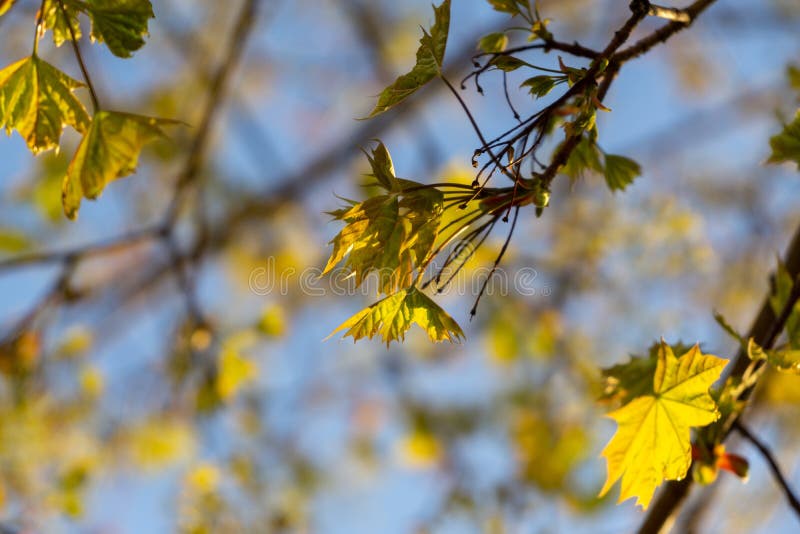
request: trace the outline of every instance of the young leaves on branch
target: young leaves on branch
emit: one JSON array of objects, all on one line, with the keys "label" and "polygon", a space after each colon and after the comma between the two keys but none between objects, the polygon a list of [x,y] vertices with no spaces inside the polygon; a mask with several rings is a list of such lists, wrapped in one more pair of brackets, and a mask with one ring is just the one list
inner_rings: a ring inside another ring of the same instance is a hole
[{"label": "young leaves on branch", "polygon": [[372,272],[377,275],[379,292],[389,296],[354,316],[339,327],[334,333],[347,328],[345,336],[352,336],[355,340],[380,334],[387,344],[393,340],[402,340],[413,322],[419,324],[434,341],[448,340],[453,341],[463,338],[463,332],[453,319],[416,287],[430,259],[439,231],[443,209],[444,194],[435,188],[396,177],[390,154],[381,142],[367,157],[377,186],[386,192],[359,202],[349,201],[349,206],[331,213],[335,219],[345,222],[345,227],[331,242],[334,248],[323,272],[327,275],[342,261],[348,277],[359,287]]},{"label": "young leaves on branch", "polygon": [[[617,431],[602,453],[607,460],[608,476],[600,495],[606,494],[618,479],[623,479],[619,503],[631,497],[637,497],[637,504],[647,508],[657,487],[665,480],[677,480],[686,476],[692,460],[692,449],[690,439],[690,428],[708,425],[719,418],[719,410],[708,390],[719,377],[727,361],[711,355],[703,355],[697,344],[679,357],[675,356],[672,348],[662,340],[655,356],[655,365],[648,388],[642,392],[647,367],[642,361],[614,368],[621,386],[638,394],[632,398],[625,397],[626,404],[607,415],[618,423]],[[628,374],[625,368],[631,365],[636,366]]]},{"label": "young leaves on branch", "polygon": [[602,174],[608,187],[612,192],[623,191],[641,174],[641,168],[639,164],[631,159],[620,155],[604,154],[591,135],[583,135],[567,161],[566,165],[562,168],[562,172],[573,180],[583,177],[586,172],[593,172]]},{"label": "young leaves on branch", "polygon": [[441,73],[442,66],[448,37],[450,20],[450,0],[444,0],[438,8],[434,6],[435,22],[429,33],[424,30],[416,56],[416,63],[410,72],[397,78],[393,84],[383,90],[379,96],[377,104],[369,115],[370,118],[388,110],[401,102]]},{"label": "young leaves on branch", "polygon": [[387,192],[330,214],[347,224],[332,242],[334,249],[322,274],[327,274],[342,261],[357,285],[361,285],[368,274],[376,272],[379,279],[379,290],[387,294],[411,285],[416,268],[423,268],[437,236],[443,208],[443,194],[439,191],[415,182],[396,178],[390,155],[383,144],[379,143],[368,158],[378,185]]},{"label": "young leaves on branch", "polygon": [[15,128],[25,140],[29,148],[34,154],[57,147],[65,124],[83,133],[87,130],[90,120],[85,108],[72,92],[83,85],[35,55],[11,64],[0,72],[0,125],[5,127],[7,135]]},{"label": "young leaves on branch", "polygon": [[62,189],[62,202],[66,216],[71,219],[76,218],[82,198],[96,199],[109,182],[127,176],[135,172],[140,152],[146,143],[165,136],[160,126],[177,123],[172,121],[119,112],[101,111],[95,115],[88,131],[81,142],[65,176]]}]

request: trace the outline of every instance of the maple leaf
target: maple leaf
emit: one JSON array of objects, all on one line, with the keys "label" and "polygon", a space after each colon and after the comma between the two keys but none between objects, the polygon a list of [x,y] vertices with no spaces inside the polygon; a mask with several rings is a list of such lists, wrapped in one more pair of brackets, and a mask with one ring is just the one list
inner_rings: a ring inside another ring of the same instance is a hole
[{"label": "maple leaf", "polygon": [[658,352],[651,393],[635,398],[620,408],[608,414],[618,425],[617,431],[601,454],[607,459],[608,476],[599,496],[605,495],[618,479],[622,479],[619,503],[634,496],[643,509],[647,508],[657,487],[665,480],[678,480],[685,476],[691,464],[690,428],[708,425],[719,418],[718,408],[708,389],[719,377],[727,361],[712,355],[703,355],[697,344],[679,358],[675,357],[672,348],[662,340]]},{"label": "maple leaf", "polygon": [[778,163],[793,162],[797,164],[800,170],[800,109],[792,122],[785,125],[783,130],[778,134],[770,138],[770,144],[772,151],[767,163]]},{"label": "maple leaf", "polygon": [[62,187],[62,203],[66,216],[72,220],[76,217],[82,198],[96,199],[109,182],[127,176],[135,172],[140,152],[146,143],[165,136],[159,126],[167,124],[178,124],[174,121],[118,112],[101,111],[96,114],[88,131],[81,142],[68,168]]},{"label": "maple leaf", "polygon": [[42,29],[53,31],[53,40],[56,46],[60,46],[65,42],[71,40],[74,34],[75,39],[80,39],[82,34],[78,17],[81,10],[75,4],[75,0],[62,0],[63,6],[59,3],[59,0],[45,0],[42,7]]},{"label": "maple leaf", "polygon": [[342,261],[359,286],[371,272],[377,272],[379,279],[379,290],[384,293],[392,293],[401,287],[410,285],[415,271],[424,265],[437,237],[443,209],[443,196],[441,192],[412,181],[395,178],[391,157],[381,142],[368,158],[378,185],[387,190],[386,194],[376,196],[359,203],[350,202],[350,207],[330,213],[335,218],[343,221],[347,224],[331,242],[334,248],[322,274],[327,274]]},{"label": "maple leaf", "polygon": [[57,147],[64,125],[70,125],[80,132],[85,132],[89,124],[89,116],[81,103],[71,91],[84,85],[34,55],[14,63],[0,71],[0,126],[4,125],[8,134],[15,128],[25,140],[29,148],[34,154]]},{"label": "maple leaf", "polygon": [[400,291],[379,301],[351,317],[332,332],[331,336],[342,330],[347,329],[344,335],[353,337],[354,341],[364,338],[371,338],[379,333],[387,345],[394,340],[401,341],[414,322],[424,329],[432,341],[458,341],[465,336],[457,323],[440,307],[416,287],[412,287]]},{"label": "maple leaf", "polygon": [[144,37],[147,33],[149,19],[154,18],[153,8],[149,0],[92,0],[84,4],[86,10],[92,22],[91,38],[97,42],[104,42],[115,56],[125,58],[130,57],[132,52],[137,50],[145,44]]},{"label": "maple leaf", "polygon": [[425,30],[416,54],[416,62],[411,71],[399,77],[379,95],[377,104],[368,117],[373,117],[388,110],[401,102],[426,84],[441,72],[449,30],[450,20],[450,0],[444,0],[438,8],[434,6],[435,22],[429,33]]},{"label": "maple leaf", "polygon": [[94,42],[104,42],[112,53],[119,57],[126,58],[145,44],[144,37],[148,32],[148,20],[155,17],[150,0],[45,0],[43,8],[43,28],[52,30],[54,43],[58,46],[73,38],[80,39],[82,34],[78,17],[83,11],[92,22],[91,37]]}]

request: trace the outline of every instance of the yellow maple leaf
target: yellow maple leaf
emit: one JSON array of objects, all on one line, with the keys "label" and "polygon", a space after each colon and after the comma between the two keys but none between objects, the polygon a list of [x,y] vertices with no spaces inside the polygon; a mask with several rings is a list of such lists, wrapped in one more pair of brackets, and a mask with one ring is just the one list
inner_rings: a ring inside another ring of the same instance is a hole
[{"label": "yellow maple leaf", "polygon": [[636,397],[624,406],[607,415],[618,423],[618,430],[601,454],[607,459],[608,476],[599,496],[605,495],[618,479],[622,478],[619,502],[635,497],[643,509],[647,508],[657,487],[665,480],[677,480],[685,477],[691,463],[690,428],[708,425],[720,417],[717,407],[708,390],[719,377],[727,361],[712,355],[703,355],[697,344],[677,359],[671,348],[662,340],[658,353],[651,394]]}]

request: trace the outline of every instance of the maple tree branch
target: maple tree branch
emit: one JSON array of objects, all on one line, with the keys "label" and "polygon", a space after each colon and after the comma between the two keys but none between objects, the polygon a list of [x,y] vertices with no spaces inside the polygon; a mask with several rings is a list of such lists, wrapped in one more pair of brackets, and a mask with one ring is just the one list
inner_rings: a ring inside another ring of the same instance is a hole
[{"label": "maple tree branch", "polygon": [[[602,101],[620,68],[622,62],[614,59],[616,52],[627,40],[635,28],[647,15],[648,3],[635,0],[629,5],[633,13],[623,26],[615,32],[614,36],[605,48],[595,60],[592,65],[581,80],[570,88],[564,95],[551,105],[551,109],[555,110],[573,96],[581,91],[589,81],[593,82],[601,67],[603,59],[608,61],[606,68],[611,70],[606,76],[602,94],[598,93],[598,99]],[[545,187],[549,186],[560,168],[568,161],[569,157],[580,142],[582,133],[567,137],[561,147],[552,158],[550,163],[543,173],[541,179]]]},{"label": "maple tree branch", "polygon": [[776,481],[781,488],[789,504],[800,519],[800,502],[782,472],[773,454],[766,444],[754,435],[739,418],[733,424],[733,428],[754,445],[759,451],[767,462]]},{"label": "maple tree branch", "polygon": [[[698,16],[714,3],[717,0],[698,0],[688,7],[682,10],[685,15],[684,20],[675,20],[667,24],[654,32],[615,54],[613,59],[620,62],[625,62],[638,57],[644,54],[656,46],[665,42],[675,34],[691,26]],[[685,21],[685,17],[688,17],[688,21]]]}]

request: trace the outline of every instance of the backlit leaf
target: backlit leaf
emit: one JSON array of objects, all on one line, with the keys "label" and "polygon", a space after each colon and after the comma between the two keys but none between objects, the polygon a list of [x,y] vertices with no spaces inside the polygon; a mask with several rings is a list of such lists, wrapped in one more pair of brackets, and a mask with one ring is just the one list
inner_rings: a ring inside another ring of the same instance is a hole
[{"label": "backlit leaf", "polygon": [[36,56],[31,56],[15,63],[0,71],[0,126],[4,126],[8,134],[15,128],[25,140],[30,150],[35,153],[57,147],[64,125],[70,125],[80,132],[85,132],[89,125],[89,118],[84,107],[71,91],[83,85]]},{"label": "backlit leaf", "polygon": [[492,60],[491,64],[497,68],[506,72],[511,72],[525,66],[530,66],[529,63],[513,56],[507,55],[500,55],[502,56],[497,56]]},{"label": "backlit leaf", "polygon": [[426,331],[431,341],[458,341],[465,336],[457,323],[440,307],[416,287],[411,287],[389,296],[361,311],[340,325],[332,334],[345,330],[344,337],[350,336],[356,341],[363,338],[372,338],[378,333],[387,345],[393,340],[402,341],[411,325],[415,323]]},{"label": "backlit leaf", "polygon": [[771,154],[767,162],[772,163],[795,162],[800,170],[800,110],[797,111],[794,121],[784,126],[783,131],[770,139]]},{"label": "backlit leaf", "polygon": [[77,40],[82,36],[78,17],[81,12],[87,14],[92,23],[91,36],[94,41],[105,43],[115,56],[126,58],[145,44],[144,38],[148,30],[148,20],[155,17],[150,0],[61,0],[63,8],[57,0],[46,0],[43,9],[43,28],[52,30],[55,44],[59,46],[64,42],[71,39],[70,26]]},{"label": "backlit leaf", "polygon": [[573,180],[583,177],[584,173],[588,171],[603,172],[603,167],[600,158],[600,152],[595,142],[590,140],[584,136],[572,152],[567,162],[562,168],[562,172]]},{"label": "backlit leaf", "polygon": [[547,95],[555,86],[559,82],[559,78],[545,75],[538,75],[525,80],[520,87],[528,87],[531,95],[537,98],[540,98]]},{"label": "backlit leaf", "polygon": [[331,213],[337,219],[344,221],[346,225],[332,241],[334,248],[323,272],[327,274],[342,261],[357,285],[361,285],[369,273],[375,272],[379,279],[379,290],[387,294],[411,285],[415,271],[423,267],[432,249],[438,233],[443,209],[443,194],[436,189],[424,187],[416,182],[396,178],[390,156],[382,143],[368,157],[373,170],[373,175],[387,192]]},{"label": "backlit leaf", "polygon": [[719,377],[727,361],[711,355],[703,355],[697,344],[677,359],[668,344],[662,342],[658,352],[651,392],[635,399],[607,415],[618,423],[617,431],[601,455],[607,459],[608,476],[600,495],[606,494],[616,481],[623,478],[619,502],[637,496],[637,504],[647,508],[657,487],[665,480],[677,480],[686,476],[691,460],[690,428],[708,425],[718,419],[719,411],[708,389]]},{"label": "backlit leaf", "polygon": [[150,0],[89,0],[83,4],[92,22],[91,36],[93,40],[105,43],[113,54],[119,57],[130,57],[132,52],[136,51],[145,44],[144,37],[148,32],[148,20],[155,17]]},{"label": "backlit leaf", "polygon": [[606,154],[605,159],[604,174],[607,185],[613,191],[622,191],[636,179],[641,173],[641,168],[638,163],[626,157],[616,155]]},{"label": "backlit leaf", "polygon": [[135,172],[140,152],[146,143],[164,136],[160,126],[176,122],[119,112],[100,111],[95,116],[88,131],[81,142],[65,176],[62,188],[62,202],[66,216],[73,220],[77,215],[82,198],[96,199],[110,181],[127,176]]},{"label": "backlit leaf", "polygon": [[479,40],[478,46],[481,51],[487,53],[492,53],[501,52],[505,50],[508,44],[508,38],[506,34],[502,32],[494,32],[496,33],[491,33],[483,37]]},{"label": "backlit leaf", "polygon": [[519,0],[488,0],[490,4],[496,11],[510,14],[513,16],[520,14]]},{"label": "backlit leaf", "polygon": [[75,39],[80,39],[82,35],[78,18],[80,13],[80,9],[76,0],[62,0],[63,9],[58,0],[45,0],[42,9],[42,27],[46,30],[52,30],[54,43],[58,46],[71,39],[74,33]]},{"label": "backlit leaf", "polygon": [[376,105],[368,117],[373,117],[390,109],[418,90],[441,72],[449,30],[450,20],[450,0],[444,0],[439,7],[434,7],[435,21],[428,34],[425,30],[416,54],[416,63],[410,72],[397,78],[395,82],[381,92]]}]

